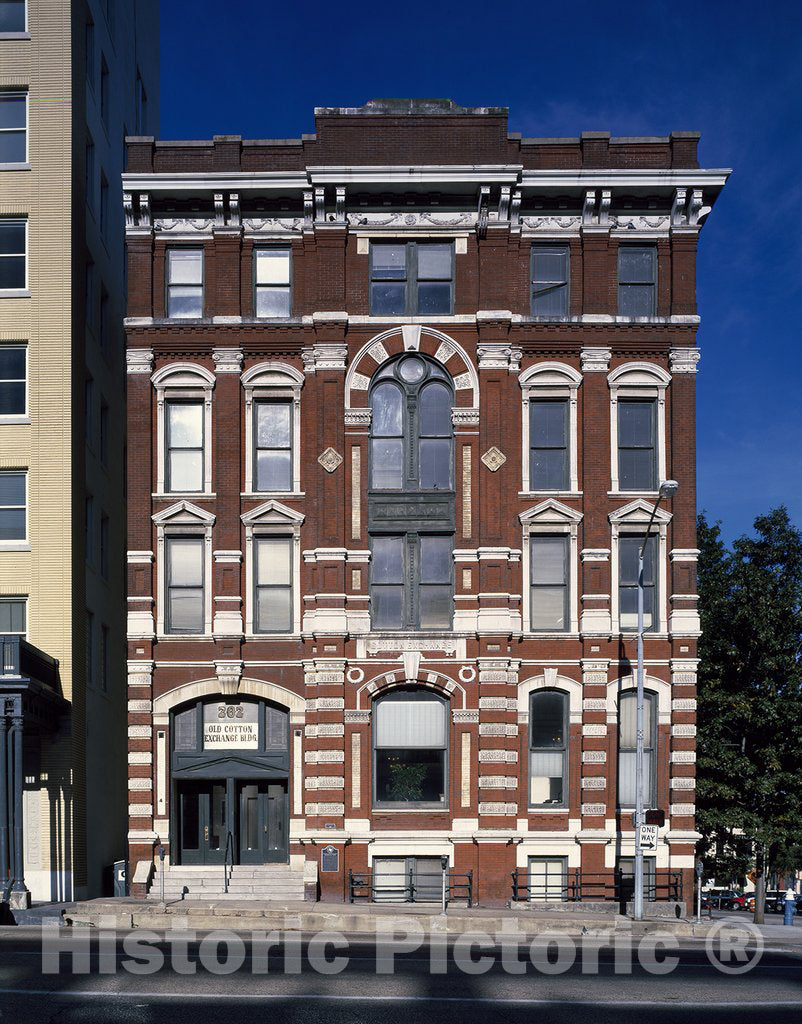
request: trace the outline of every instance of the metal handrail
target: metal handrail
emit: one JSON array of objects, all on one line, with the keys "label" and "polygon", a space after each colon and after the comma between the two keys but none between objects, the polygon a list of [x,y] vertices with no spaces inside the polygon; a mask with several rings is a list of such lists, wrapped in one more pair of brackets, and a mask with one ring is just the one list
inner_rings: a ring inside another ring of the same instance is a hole
[{"label": "metal handrail", "polygon": [[[581,869],[568,868],[560,886],[546,885],[545,875],[541,876],[527,868],[520,868],[512,872],[513,901],[545,900],[554,899],[568,902],[599,901],[627,901],[632,898],[634,879],[617,868],[607,872],[586,872]],[[681,901],[683,897],[683,881],[681,872],[668,869],[657,869],[655,879],[647,884],[647,897],[650,901],[657,900]]]},{"label": "metal handrail", "polygon": [[230,829],[227,833],[225,854],[224,861],[224,893],[228,894],[228,888],[230,876],[229,873],[229,849],[231,854],[231,862],[230,860],[231,873],[233,874],[234,859],[233,840],[233,835]]},{"label": "metal handrail", "polygon": [[[375,885],[372,871],[355,871],[349,868],[349,902],[353,903],[357,899],[397,901],[409,903],[422,902],[438,902],[441,896],[442,873],[429,873],[406,871],[382,873],[383,884]],[[473,871],[462,873],[448,872],[446,891],[447,901],[464,898],[470,908],[473,904]]]}]

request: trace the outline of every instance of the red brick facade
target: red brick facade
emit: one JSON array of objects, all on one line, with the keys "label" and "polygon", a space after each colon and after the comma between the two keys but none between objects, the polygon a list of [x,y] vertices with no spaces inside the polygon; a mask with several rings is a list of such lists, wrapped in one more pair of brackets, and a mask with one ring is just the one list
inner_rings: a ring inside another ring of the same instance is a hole
[{"label": "red brick facade", "polygon": [[[174,864],[180,857],[177,785],[171,777],[173,714],[195,699],[263,700],[289,712],[287,801],[290,863],[304,871],[307,898],[346,899],[348,871],[366,871],[378,857],[448,856],[454,872],[472,871],[479,903],[501,905],[512,897],[512,872],[534,857],[559,859],[568,870],[608,876],[633,849],[631,810],[617,811],[618,700],[634,683],[635,637],[619,625],[618,537],[644,529],[657,493],[617,489],[616,402],[627,395],[654,401],[658,477],[678,480],[679,494],[658,512],[657,629],[645,639],[646,688],[656,696],[656,806],[667,812],[656,860],[658,872],[680,871],[688,891],[693,865],[696,641],[695,498],[696,245],[701,224],[725,181],[719,173],[698,169],[695,133],[625,141],[590,132],[578,140],[524,140],[507,132],[506,111],[373,106],[359,111],[318,110],[316,136],[276,143],[221,137],[203,145],[130,140],[125,189],[129,262],[128,383],[130,860],[134,895],[144,895],[159,845]],[[370,381],[381,366],[407,350],[432,357],[453,381],[454,617],[449,630],[374,630],[370,612]],[[372,707],[380,695],[415,683],[448,700],[447,789],[443,810],[374,808]],[[370,316],[370,245],[416,239],[453,243],[453,311],[439,316]],[[250,489],[249,402],[260,387],[289,399],[297,416],[294,487],[276,494]],[[540,689],[564,692],[570,712],[565,807],[529,806],[529,701]],[[211,478],[204,494],[166,493],[164,483],[164,405],[171,395],[203,400]],[[187,638],[165,633],[164,542],[173,534],[204,537],[206,630]],[[294,628],[287,634],[253,633],[253,541],[261,529],[292,539]],[[572,481],[557,493],[528,487],[528,402],[557,394],[569,402]],[[541,533],[568,537],[566,629],[536,633],[528,620],[528,539]],[[181,245],[203,248],[203,316],[198,319],[166,319],[166,248]],[[530,294],[532,245],[568,246],[570,271],[566,316],[533,318]],[[257,320],[254,307],[254,248],[266,244],[291,248],[291,316]],[[656,252],[654,315],[635,318],[618,313],[618,249],[634,242]],[[337,870],[322,870],[322,849],[337,849]]]}]

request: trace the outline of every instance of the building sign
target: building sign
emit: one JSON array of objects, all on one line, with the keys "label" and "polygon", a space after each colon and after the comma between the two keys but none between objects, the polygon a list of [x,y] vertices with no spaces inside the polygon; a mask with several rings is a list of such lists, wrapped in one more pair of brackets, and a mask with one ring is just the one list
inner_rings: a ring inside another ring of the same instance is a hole
[{"label": "building sign", "polygon": [[324,872],[337,872],[339,869],[339,853],[336,847],[328,846],[323,848],[321,856],[321,870]]},{"label": "building sign", "polygon": [[214,703],[204,705],[203,738],[203,750],[212,750],[236,748],[241,749],[258,749],[258,705],[254,703]]}]

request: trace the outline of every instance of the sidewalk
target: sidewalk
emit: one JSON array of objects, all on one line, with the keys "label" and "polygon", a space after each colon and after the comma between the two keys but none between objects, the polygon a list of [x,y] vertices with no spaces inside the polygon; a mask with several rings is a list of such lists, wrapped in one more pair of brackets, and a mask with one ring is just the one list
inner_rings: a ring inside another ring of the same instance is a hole
[{"label": "sidewalk", "polygon": [[[308,932],[335,931],[345,935],[376,935],[377,931],[420,929],[425,936],[440,935],[457,936],[467,932],[484,932],[492,935],[514,925],[522,935],[530,939],[547,932],[579,936],[586,935],[609,936],[626,933],[635,938],[658,933],[703,939],[714,929],[748,923],[737,917],[710,922],[706,920],[653,918],[638,923],[617,913],[606,915],[509,909],[452,907],[445,916],[431,906],[366,904],[358,905],[299,902],[213,901],[179,901],[163,904],[126,898],[99,899],[71,905],[65,909],[64,921],[67,925],[96,927],[113,925],[119,929],[144,928],[159,931],[175,927],[179,920],[186,919],[186,926],[195,931],[226,929],[243,932],[278,930]],[[763,925],[760,930],[766,940],[802,946],[802,925],[797,926]]]}]

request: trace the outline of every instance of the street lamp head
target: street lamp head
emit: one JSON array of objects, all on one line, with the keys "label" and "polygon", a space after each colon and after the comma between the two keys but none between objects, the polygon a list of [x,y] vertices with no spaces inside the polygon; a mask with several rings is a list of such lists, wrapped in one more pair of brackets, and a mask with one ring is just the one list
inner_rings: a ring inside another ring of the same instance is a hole
[{"label": "street lamp head", "polygon": [[659,492],[660,497],[669,498],[673,498],[677,491],[679,486],[677,481],[673,480],[666,480],[660,483]]}]

